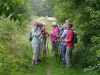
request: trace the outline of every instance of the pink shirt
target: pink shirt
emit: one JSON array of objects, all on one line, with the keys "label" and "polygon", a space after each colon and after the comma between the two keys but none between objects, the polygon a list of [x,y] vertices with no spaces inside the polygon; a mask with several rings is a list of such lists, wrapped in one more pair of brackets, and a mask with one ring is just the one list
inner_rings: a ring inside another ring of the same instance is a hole
[{"label": "pink shirt", "polygon": [[53,28],[51,32],[51,41],[56,41],[57,39],[57,37],[52,35],[53,34],[58,34],[58,28],[56,27],[57,28]]}]

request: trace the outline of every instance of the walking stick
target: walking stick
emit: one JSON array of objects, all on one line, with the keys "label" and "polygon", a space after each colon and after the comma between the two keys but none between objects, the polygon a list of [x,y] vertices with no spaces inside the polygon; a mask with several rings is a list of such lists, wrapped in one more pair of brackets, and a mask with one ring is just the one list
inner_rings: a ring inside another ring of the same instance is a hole
[{"label": "walking stick", "polygon": [[[61,61],[61,49],[59,45],[59,42],[57,42],[58,47],[57,50],[59,55],[56,55],[56,61],[58,65],[58,67],[60,67]],[[60,53],[59,54],[59,52],[60,52]]]},{"label": "walking stick", "polygon": [[48,56],[49,58],[49,53],[48,42],[49,44],[48,37],[46,43],[46,48],[48,52]]},{"label": "walking stick", "polygon": [[[59,53],[59,42],[57,40],[57,53]],[[58,54],[56,54],[55,58],[56,56],[56,61],[58,64]]]},{"label": "walking stick", "polygon": [[60,67],[61,61],[61,47],[60,49],[60,53],[59,58],[58,67]]}]

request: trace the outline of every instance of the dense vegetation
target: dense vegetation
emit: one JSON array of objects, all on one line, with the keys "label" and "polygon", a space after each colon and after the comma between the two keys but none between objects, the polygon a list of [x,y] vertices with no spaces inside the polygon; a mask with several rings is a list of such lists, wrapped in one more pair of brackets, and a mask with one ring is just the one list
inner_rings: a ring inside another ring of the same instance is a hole
[{"label": "dense vegetation", "polygon": [[27,30],[26,29],[27,25],[31,18],[33,14],[30,5],[30,1],[32,0],[0,0],[0,16],[1,14],[0,19],[0,75],[13,75],[17,74],[15,72],[21,71],[25,71],[25,67],[27,67],[27,62],[29,61],[25,59],[28,58],[29,54],[27,57],[26,52],[27,54],[31,51],[27,51],[28,49],[30,50],[31,48],[29,43],[28,45],[28,42],[26,34]]},{"label": "dense vegetation", "polygon": [[[56,18],[59,23],[63,23],[66,19],[72,20],[71,21],[74,25],[74,30],[78,33],[79,43],[75,46],[74,50],[75,49],[74,55],[74,59],[81,63],[82,66],[86,68],[86,70],[85,68],[85,72],[87,70],[92,70],[92,71],[94,70],[99,73],[100,73],[100,42],[99,44],[100,37],[100,33],[99,35],[100,31],[100,1],[98,0],[49,0],[51,3],[51,5],[55,3],[54,10],[55,10],[54,13]],[[85,67],[89,67],[87,68]]]},{"label": "dense vegetation", "polygon": [[52,17],[53,15],[53,10],[52,6],[49,6],[49,4],[48,0],[33,0],[31,3],[31,5],[36,15],[40,17],[43,16],[45,17],[46,16]]}]

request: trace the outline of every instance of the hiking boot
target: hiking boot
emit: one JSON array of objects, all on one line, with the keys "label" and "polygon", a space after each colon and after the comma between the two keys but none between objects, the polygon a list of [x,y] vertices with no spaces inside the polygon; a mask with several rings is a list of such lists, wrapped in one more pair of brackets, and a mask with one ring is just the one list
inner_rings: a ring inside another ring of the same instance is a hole
[{"label": "hiking boot", "polygon": [[56,51],[54,54],[56,57],[58,55]]},{"label": "hiking boot", "polygon": [[69,69],[70,69],[72,65],[73,64],[69,65],[70,66],[67,65],[68,70]]},{"label": "hiking boot", "polygon": [[54,55],[57,56],[57,54]]},{"label": "hiking boot", "polygon": [[48,58],[47,54],[46,56],[45,54],[44,58]]},{"label": "hiking boot", "polygon": [[35,64],[35,60],[32,60],[32,66],[36,65]]},{"label": "hiking boot", "polygon": [[52,54],[54,51],[54,49],[52,49]]},{"label": "hiking boot", "polygon": [[36,66],[39,66],[39,62],[36,61]]},{"label": "hiking boot", "polygon": [[36,59],[38,60],[36,61],[40,63],[42,61],[40,59]]}]

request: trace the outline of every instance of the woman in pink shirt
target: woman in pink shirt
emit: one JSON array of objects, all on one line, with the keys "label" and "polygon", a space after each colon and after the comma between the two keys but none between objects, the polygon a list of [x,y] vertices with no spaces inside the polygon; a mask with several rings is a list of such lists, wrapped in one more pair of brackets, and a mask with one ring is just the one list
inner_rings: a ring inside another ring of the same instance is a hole
[{"label": "woman in pink shirt", "polygon": [[58,31],[57,23],[55,22],[52,23],[53,28],[51,32],[51,36],[52,48],[52,52],[53,50],[56,56],[57,54],[58,50],[57,52],[58,47],[57,43],[59,30]]}]

